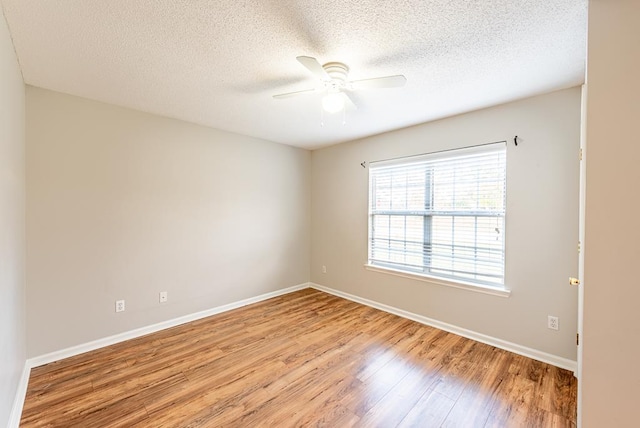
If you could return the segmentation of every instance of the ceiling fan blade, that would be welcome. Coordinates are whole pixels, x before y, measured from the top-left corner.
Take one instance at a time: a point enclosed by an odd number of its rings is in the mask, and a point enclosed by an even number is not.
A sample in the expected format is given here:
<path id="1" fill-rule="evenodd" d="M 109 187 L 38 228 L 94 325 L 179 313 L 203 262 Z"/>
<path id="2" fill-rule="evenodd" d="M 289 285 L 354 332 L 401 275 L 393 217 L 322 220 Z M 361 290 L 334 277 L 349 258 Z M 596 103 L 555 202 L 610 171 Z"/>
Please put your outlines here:
<path id="1" fill-rule="evenodd" d="M 383 77 L 360 80 L 350 82 L 353 89 L 372 89 L 387 88 L 400 87 L 405 85 L 407 80 L 405 76 L 401 75 L 395 75 Z"/>
<path id="2" fill-rule="evenodd" d="M 341 92 L 345 99 L 345 107 L 350 110 L 357 110 L 357 107 L 353 100 L 349 94 L 345 92 Z"/>
<path id="3" fill-rule="evenodd" d="M 330 80 L 329 76 L 322 66 L 315 58 L 306 56 L 298 56 L 296 59 L 306 68 L 313 74 L 317 77 L 322 80 Z"/>
<path id="4" fill-rule="evenodd" d="M 273 98 L 280 99 L 287 98 L 299 95 L 309 94 L 317 91 L 314 87 L 314 89 L 310 89 L 279 94 L 273 95 Z"/>

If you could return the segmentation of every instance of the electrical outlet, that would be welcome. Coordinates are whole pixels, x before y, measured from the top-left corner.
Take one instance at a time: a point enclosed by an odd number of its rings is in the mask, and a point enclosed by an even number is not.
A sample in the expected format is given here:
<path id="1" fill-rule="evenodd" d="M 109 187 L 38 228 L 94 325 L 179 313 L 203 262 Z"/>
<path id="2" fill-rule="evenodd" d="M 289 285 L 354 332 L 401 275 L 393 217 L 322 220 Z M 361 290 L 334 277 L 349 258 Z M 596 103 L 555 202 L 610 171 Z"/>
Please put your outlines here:
<path id="1" fill-rule="evenodd" d="M 159 301 L 160 303 L 164 303 L 167 302 L 168 298 L 168 293 L 167 291 L 163 291 L 159 293 Z"/>
<path id="2" fill-rule="evenodd" d="M 123 300 L 117 300 L 115 303 L 115 312 L 121 312 L 125 311 L 125 301 Z"/>
<path id="3" fill-rule="evenodd" d="M 323 265 L 322 268 L 322 273 L 325 274 L 327 273 L 327 270 L 325 265 Z"/>
<path id="4" fill-rule="evenodd" d="M 548 318 L 548 328 L 554 330 L 559 330 L 559 322 L 558 317 L 549 315 Z"/>

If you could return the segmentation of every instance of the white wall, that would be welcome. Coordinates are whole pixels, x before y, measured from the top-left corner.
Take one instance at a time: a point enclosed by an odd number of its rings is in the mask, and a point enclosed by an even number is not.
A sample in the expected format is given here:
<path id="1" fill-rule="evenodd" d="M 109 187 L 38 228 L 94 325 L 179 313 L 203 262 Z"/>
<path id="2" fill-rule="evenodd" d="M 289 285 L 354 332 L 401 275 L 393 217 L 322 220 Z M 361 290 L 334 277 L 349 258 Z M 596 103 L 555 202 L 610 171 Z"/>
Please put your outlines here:
<path id="1" fill-rule="evenodd" d="M 4 17 L 0 11 L 0 292 L 0 426 L 4 426 L 8 421 L 20 377 L 24 366 L 26 353 L 24 256 L 25 246 L 24 200 L 25 196 L 24 141 L 25 112 L 24 87 L 21 73 Z"/>
<path id="2" fill-rule="evenodd" d="M 549 94 L 319 150 L 312 152 L 312 225 L 311 278 L 312 282 L 420 315 L 573 361 L 576 357 L 577 291 L 568 285 L 568 277 L 577 275 L 578 208 L 580 116 L 580 87 Z M 367 214 L 368 170 L 361 167 L 360 163 L 509 139 L 507 165 L 506 285 L 513 291 L 508 299 L 365 270 L 363 266 L 367 260 Z M 560 317 L 560 331 L 547 329 L 548 314 Z M 519 136 L 520 146 L 515 147 L 512 141 L 515 135 Z M 327 266 L 327 274 L 321 272 L 322 264 Z"/>
<path id="3" fill-rule="evenodd" d="M 639 191 L 640 179 L 640 144 L 637 127 L 640 116 L 640 29 L 640 3 L 636 0 L 590 1 L 588 45 L 586 149 L 587 149 L 585 234 L 584 310 L 582 398 L 582 419 L 584 427 L 637 427 L 639 418 L 637 407 L 640 395 L 640 373 L 637 367 L 640 356 L 640 313 L 638 309 L 640 298 L 640 283 L 636 269 L 640 260 L 640 233 L 637 225 L 640 209 Z"/>
<path id="4" fill-rule="evenodd" d="M 309 281 L 310 155 L 308 151 L 220 131 L 27 86 L 27 205 L 28 355 L 32 357 L 258 295 Z M 115 314 L 114 300 L 126 299 L 126 312 Z M 159 305 L 158 292 L 169 292 L 169 303 Z"/>

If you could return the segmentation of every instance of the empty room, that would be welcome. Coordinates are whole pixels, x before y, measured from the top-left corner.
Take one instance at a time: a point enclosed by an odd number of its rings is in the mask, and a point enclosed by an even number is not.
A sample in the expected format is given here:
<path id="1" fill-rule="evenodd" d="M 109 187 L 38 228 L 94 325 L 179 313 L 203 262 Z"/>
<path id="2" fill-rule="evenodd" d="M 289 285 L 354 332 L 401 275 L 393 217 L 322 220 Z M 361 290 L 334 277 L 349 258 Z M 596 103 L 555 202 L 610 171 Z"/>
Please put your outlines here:
<path id="1" fill-rule="evenodd" d="M 637 0 L 345 1 L 86 1 L 0 0 L 0 427 L 636 427 L 635 405 L 640 399 L 640 376 L 634 368 L 640 354 L 640 288 L 632 269 L 640 258 L 637 226 L 640 145 L 633 129 L 640 115 L 640 4 Z"/>

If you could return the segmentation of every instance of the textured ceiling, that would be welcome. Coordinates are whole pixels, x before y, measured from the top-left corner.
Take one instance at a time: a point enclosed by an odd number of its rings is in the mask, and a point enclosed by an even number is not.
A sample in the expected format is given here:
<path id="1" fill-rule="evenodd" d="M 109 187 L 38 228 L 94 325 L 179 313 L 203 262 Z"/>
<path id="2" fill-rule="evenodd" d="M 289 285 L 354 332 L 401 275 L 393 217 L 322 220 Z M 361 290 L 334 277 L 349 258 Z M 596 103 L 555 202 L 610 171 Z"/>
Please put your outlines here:
<path id="1" fill-rule="evenodd" d="M 586 47 L 587 0 L 397 0 L 393 1 L 283 0 L 1 0 L 25 80 L 28 84 L 304 148 L 320 147 L 579 84 L 584 82 Z M 295 60 L 300 54 L 315 57 L 322 63 L 341 60 L 351 68 L 351 80 L 404 73 L 408 81 L 403 88 L 358 91 L 352 96 L 359 109 L 347 112 L 345 125 L 340 114 L 321 118 L 320 95 L 315 94 L 276 100 L 271 95 L 315 87 L 319 81 Z"/>

